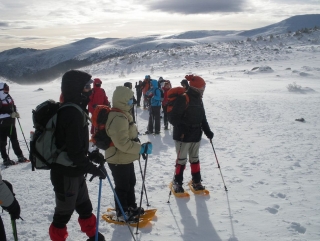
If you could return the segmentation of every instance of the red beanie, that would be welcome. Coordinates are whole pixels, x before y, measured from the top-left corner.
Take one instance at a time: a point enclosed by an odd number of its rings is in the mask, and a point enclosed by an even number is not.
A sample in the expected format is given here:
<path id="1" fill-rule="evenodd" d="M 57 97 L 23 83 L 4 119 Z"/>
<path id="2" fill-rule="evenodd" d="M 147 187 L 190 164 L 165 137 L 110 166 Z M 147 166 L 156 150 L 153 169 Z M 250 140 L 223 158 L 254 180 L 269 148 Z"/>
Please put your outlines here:
<path id="1" fill-rule="evenodd" d="M 204 80 L 204 79 L 199 76 L 190 75 L 186 75 L 185 78 L 186 79 L 189 81 L 190 86 L 200 89 L 203 88 L 205 88 L 206 84 Z"/>

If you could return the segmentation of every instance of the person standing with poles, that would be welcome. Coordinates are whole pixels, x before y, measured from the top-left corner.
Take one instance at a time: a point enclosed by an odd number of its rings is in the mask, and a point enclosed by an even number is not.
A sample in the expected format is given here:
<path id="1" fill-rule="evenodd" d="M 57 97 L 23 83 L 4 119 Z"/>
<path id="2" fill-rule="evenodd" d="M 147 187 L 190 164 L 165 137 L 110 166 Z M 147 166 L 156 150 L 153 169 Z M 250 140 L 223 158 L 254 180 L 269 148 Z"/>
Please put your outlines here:
<path id="1" fill-rule="evenodd" d="M 88 109 L 91 114 L 92 115 L 97 105 L 105 105 L 110 107 L 110 103 L 106 94 L 105 90 L 102 87 L 101 89 L 102 82 L 99 78 L 95 78 L 93 84 L 93 88 L 92 93 L 90 97 L 90 100 L 88 104 Z M 90 133 L 93 134 L 94 134 L 95 131 L 93 126 L 92 124 Z"/>
<path id="2" fill-rule="evenodd" d="M 15 123 L 16 123 L 15 118 L 20 118 L 19 114 L 12 98 L 9 93 L 9 86 L 5 83 L 0 83 L 0 99 L 1 97 L 0 104 L 0 146 L 1 156 L 3 159 L 3 165 L 8 166 L 16 164 L 15 162 L 11 160 L 6 150 L 7 141 L 8 136 L 11 142 L 13 151 L 18 158 L 18 162 L 27 162 L 29 161 L 25 158 L 19 145 Z"/>
<path id="3" fill-rule="evenodd" d="M 176 193 L 184 193 L 183 184 L 183 174 L 187 161 L 187 157 L 189 154 L 189 160 L 191 168 L 192 182 L 192 187 L 196 190 L 204 190 L 205 188 L 202 184 L 200 169 L 199 151 L 202 134 L 203 131 L 208 139 L 212 139 L 214 135 L 210 128 L 206 118 L 205 111 L 202 99 L 206 84 L 204 80 L 199 76 L 188 75 L 184 77 L 189 81 L 190 86 L 184 95 L 178 96 L 171 111 L 169 120 L 173 127 L 173 137 L 175 144 L 177 154 L 179 153 L 175 169 L 175 174 L 173 182 L 173 188 Z M 188 95 L 189 99 L 188 104 L 185 95 Z"/>
<path id="4" fill-rule="evenodd" d="M 133 102 L 133 91 L 126 87 L 118 85 L 113 93 L 112 102 L 113 108 L 116 108 L 120 111 L 113 111 L 109 112 L 108 119 L 106 123 L 106 132 L 112 141 L 111 145 L 105 152 L 105 157 L 113 176 L 115 187 L 115 193 L 122 207 L 120 207 L 116 199 L 115 202 L 116 211 L 115 220 L 120 222 L 135 221 L 136 216 L 144 213 L 144 208 L 137 206 L 135 194 L 136 177 L 134 167 L 134 161 L 139 159 L 139 154 L 152 154 L 152 144 L 148 143 L 140 144 L 140 140 L 138 138 L 138 131 L 136 126 L 133 122 L 132 116 L 130 112 L 131 106 Z M 124 212 L 121 212 L 121 208 Z"/>
<path id="5" fill-rule="evenodd" d="M 106 179 L 106 171 L 103 165 L 97 166 L 92 163 L 101 163 L 104 159 L 102 154 L 95 152 L 88 154 L 89 144 L 88 115 L 87 107 L 91 93 L 91 83 L 92 85 L 91 75 L 85 72 L 76 70 L 70 70 L 63 75 L 61 85 L 62 94 L 64 98 L 64 103 L 69 105 L 60 110 L 57 116 L 57 120 L 55 134 L 57 148 L 64 150 L 62 153 L 66 162 L 73 163 L 73 165 L 69 166 L 56 163 L 51 164 L 50 176 L 51 182 L 54 188 L 55 198 L 55 207 L 53 216 L 53 220 L 49 228 L 49 236 L 52 241 L 64 241 L 68 238 L 67 224 L 75 210 L 79 215 L 78 221 L 82 232 L 86 233 L 88 237 L 87 241 L 105 241 L 104 237 L 99 231 L 96 235 L 96 216 L 92 213 L 93 209 L 89 195 L 85 177 L 88 173 L 101 179 Z M 70 104 L 76 105 L 72 107 Z"/>
<path id="6" fill-rule="evenodd" d="M 172 88 L 171 84 L 169 80 L 168 80 L 164 82 L 164 87 L 162 87 L 163 92 L 164 94 L 164 98 L 162 102 L 162 107 L 164 115 L 164 129 L 167 130 L 168 130 L 168 117 L 167 112 L 168 96 L 168 91 Z"/>
<path id="7" fill-rule="evenodd" d="M 8 211 L 11 217 L 12 224 L 13 230 L 14 240 L 18 240 L 17 237 L 17 232 L 16 228 L 15 221 L 20 218 L 20 213 L 21 211 L 20 206 L 18 202 L 14 196 L 13 189 L 12 185 L 8 181 L 2 180 L 1 170 L 0 173 L 0 202 L 1 206 L 4 210 Z M 6 235 L 4 227 L 1 216 L 0 217 L 0 240 L 2 241 L 6 241 Z"/>
<path id="8" fill-rule="evenodd" d="M 139 84 L 138 85 L 136 81 L 135 85 L 137 100 L 137 107 L 140 107 L 140 105 L 142 94 L 142 82 L 143 81 L 139 80 Z"/>
<path id="9" fill-rule="evenodd" d="M 151 80 L 151 89 L 145 94 L 150 98 L 149 117 L 148 126 L 148 130 L 144 133 L 147 134 L 153 134 L 153 127 L 155 131 L 154 133 L 156 134 L 160 134 L 160 119 L 161 99 L 161 91 L 158 86 L 158 81 L 156 80 Z"/>
<path id="10" fill-rule="evenodd" d="M 135 99 L 134 94 L 132 98 L 133 100 L 132 107 L 130 111 L 133 118 L 133 122 L 136 123 L 136 117 L 135 112 L 136 112 L 134 108 L 134 105 L 137 104 L 137 100 Z M 132 90 L 132 83 L 130 82 L 126 82 L 125 81 L 124 86 L 127 87 Z"/>

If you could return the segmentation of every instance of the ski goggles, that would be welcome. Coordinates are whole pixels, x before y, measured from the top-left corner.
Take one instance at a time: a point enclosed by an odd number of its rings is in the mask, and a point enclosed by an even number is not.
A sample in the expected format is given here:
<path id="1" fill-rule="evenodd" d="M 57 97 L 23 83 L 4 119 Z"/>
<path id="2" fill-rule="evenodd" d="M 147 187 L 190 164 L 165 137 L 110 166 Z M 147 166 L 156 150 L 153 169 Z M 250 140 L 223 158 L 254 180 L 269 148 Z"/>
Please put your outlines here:
<path id="1" fill-rule="evenodd" d="M 5 92 L 9 92 L 9 87 L 5 82 L 4 85 L 2 89 L 0 89 L 1 90 L 3 90 Z"/>

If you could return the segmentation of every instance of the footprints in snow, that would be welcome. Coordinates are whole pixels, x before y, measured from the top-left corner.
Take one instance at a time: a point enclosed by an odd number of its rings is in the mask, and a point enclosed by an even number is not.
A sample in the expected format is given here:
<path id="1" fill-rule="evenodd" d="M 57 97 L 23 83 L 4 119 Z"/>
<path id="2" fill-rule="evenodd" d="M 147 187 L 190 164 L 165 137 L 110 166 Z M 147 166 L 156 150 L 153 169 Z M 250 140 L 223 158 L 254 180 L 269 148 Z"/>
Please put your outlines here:
<path id="1" fill-rule="evenodd" d="M 269 207 L 264 210 L 267 210 L 268 211 L 272 214 L 274 214 L 278 213 L 278 209 L 281 207 L 278 205 L 274 205 L 271 207 Z"/>

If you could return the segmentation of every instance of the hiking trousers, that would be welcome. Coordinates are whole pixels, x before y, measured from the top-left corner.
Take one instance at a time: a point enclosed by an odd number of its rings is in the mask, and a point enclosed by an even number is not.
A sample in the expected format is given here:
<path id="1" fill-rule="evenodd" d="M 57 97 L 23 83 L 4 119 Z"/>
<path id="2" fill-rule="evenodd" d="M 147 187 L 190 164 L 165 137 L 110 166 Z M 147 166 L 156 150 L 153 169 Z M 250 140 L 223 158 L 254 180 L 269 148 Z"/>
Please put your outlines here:
<path id="1" fill-rule="evenodd" d="M 177 164 L 184 165 L 186 164 L 188 159 L 188 154 L 189 156 L 189 161 L 190 163 L 194 163 L 199 161 L 199 154 L 200 142 L 185 142 L 175 141 L 175 146 L 177 155 L 179 155 L 177 162 Z M 181 147 L 180 149 L 180 145 L 181 143 Z"/>
<path id="2" fill-rule="evenodd" d="M 65 176 L 61 174 L 56 170 L 51 169 L 51 181 L 54 188 L 56 206 L 54 211 L 53 220 L 53 225 L 58 228 L 62 228 L 66 226 L 75 210 L 78 214 L 80 219 L 85 219 L 91 217 L 93 208 L 90 200 L 86 183 L 84 176 L 75 177 L 71 177 Z"/>
<path id="3" fill-rule="evenodd" d="M 136 208 L 135 187 L 136 182 L 136 178 L 134 169 L 134 165 L 133 163 L 127 164 L 112 164 L 108 163 L 109 167 L 112 173 L 115 185 L 115 191 L 117 195 L 122 207 L 124 211 L 127 211 L 129 207 Z M 115 199 L 115 204 L 117 212 L 119 213 L 120 209 L 118 204 Z"/>
<path id="4" fill-rule="evenodd" d="M 160 131 L 160 110 L 161 106 L 150 106 L 149 118 L 148 127 L 148 131 L 151 133 L 156 132 L 154 133 L 159 133 Z M 156 130 L 154 131 L 153 132 L 153 127 Z"/>
<path id="5" fill-rule="evenodd" d="M 183 179 L 183 173 L 187 162 L 188 154 L 189 156 L 189 160 L 191 169 L 192 181 L 198 184 L 201 180 L 200 166 L 199 157 L 199 153 L 200 141 L 198 142 L 185 142 L 175 141 L 175 145 L 177 154 L 177 157 L 175 173 L 175 181 L 181 185 L 182 185 Z"/>
<path id="6" fill-rule="evenodd" d="M 14 124 L 11 125 L 13 126 L 4 126 L 0 125 L 0 145 L 1 157 L 4 159 L 8 158 L 7 149 L 6 151 L 7 141 L 8 136 L 10 140 L 12 145 L 12 148 L 16 156 L 22 156 L 22 151 L 19 145 L 19 143 L 17 137 L 17 133 L 16 128 Z"/>

